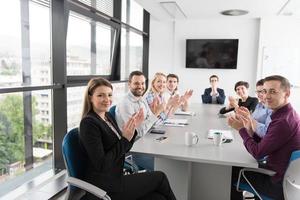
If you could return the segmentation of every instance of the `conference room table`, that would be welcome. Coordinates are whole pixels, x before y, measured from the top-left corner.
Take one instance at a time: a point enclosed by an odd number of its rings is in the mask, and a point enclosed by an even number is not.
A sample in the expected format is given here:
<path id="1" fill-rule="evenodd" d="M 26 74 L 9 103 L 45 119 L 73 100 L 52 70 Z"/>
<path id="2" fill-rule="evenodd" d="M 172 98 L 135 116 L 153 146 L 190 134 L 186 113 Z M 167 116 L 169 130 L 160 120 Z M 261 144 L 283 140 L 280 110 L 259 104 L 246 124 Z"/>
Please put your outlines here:
<path id="1" fill-rule="evenodd" d="M 218 199 L 223 200 L 230 199 L 231 179 L 231 167 L 235 166 L 257 168 L 258 165 L 255 159 L 248 153 L 238 132 L 228 126 L 226 122 L 226 118 L 218 116 L 218 112 L 222 106 L 213 104 L 192 104 L 188 110 L 195 112 L 194 116 L 175 115 L 171 118 L 188 119 L 188 125 L 182 127 L 161 125 L 157 128 L 166 130 L 164 135 L 158 134 L 147 134 L 135 142 L 131 151 L 138 153 L 154 156 L 154 166 L 155 170 L 159 170 L 165 172 L 168 177 L 172 188 L 178 200 L 213 200 Z M 209 129 L 230 130 L 234 136 L 234 140 L 229 143 L 225 143 L 220 146 L 214 145 L 212 139 L 207 138 Z M 185 146 L 185 131 L 195 132 L 199 138 L 199 142 L 191 146 Z M 168 137 L 163 140 L 156 140 L 162 136 Z"/>

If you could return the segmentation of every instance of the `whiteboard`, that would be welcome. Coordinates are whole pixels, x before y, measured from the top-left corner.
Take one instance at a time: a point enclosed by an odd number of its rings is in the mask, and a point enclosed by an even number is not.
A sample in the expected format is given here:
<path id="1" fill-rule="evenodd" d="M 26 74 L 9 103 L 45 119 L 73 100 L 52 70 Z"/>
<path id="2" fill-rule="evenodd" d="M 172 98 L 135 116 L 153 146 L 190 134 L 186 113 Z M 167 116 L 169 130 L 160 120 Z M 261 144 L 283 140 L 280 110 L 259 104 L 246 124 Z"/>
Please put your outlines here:
<path id="1" fill-rule="evenodd" d="M 287 78 L 293 86 L 300 87 L 300 47 L 264 47 L 263 50 L 262 72 L 262 74 L 263 78 L 264 77 L 272 75 L 281 75 Z"/>

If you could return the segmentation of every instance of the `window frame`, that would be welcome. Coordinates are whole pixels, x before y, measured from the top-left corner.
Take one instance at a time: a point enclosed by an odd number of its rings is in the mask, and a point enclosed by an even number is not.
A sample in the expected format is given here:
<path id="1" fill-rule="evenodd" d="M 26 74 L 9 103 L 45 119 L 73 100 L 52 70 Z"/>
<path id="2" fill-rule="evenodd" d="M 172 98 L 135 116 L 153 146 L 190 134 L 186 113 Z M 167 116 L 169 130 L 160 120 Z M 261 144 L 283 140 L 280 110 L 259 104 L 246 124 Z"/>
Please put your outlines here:
<path id="1" fill-rule="evenodd" d="M 147 79 L 148 76 L 149 40 L 150 14 L 144 10 L 144 16 L 143 30 L 140 30 L 121 21 L 121 0 L 113 0 L 114 6 L 113 4 L 114 15 L 110 16 L 94 8 L 84 4 L 76 0 L 49 0 L 49 5 L 43 0 L 22 0 L 20 1 L 29 4 L 30 1 L 44 6 L 50 6 L 50 17 L 51 47 L 50 51 L 51 55 L 52 84 L 42 85 L 15 86 L 11 87 L 0 87 L 0 94 L 12 93 L 19 92 L 30 93 L 33 91 L 50 89 L 52 92 L 52 115 L 53 137 L 53 169 L 55 173 L 57 173 L 65 168 L 61 148 L 63 138 L 67 131 L 67 87 L 85 86 L 89 80 L 94 77 L 102 77 L 107 79 L 114 83 L 118 83 L 127 82 L 127 80 L 120 80 L 120 63 L 121 27 L 127 28 L 143 37 L 143 71 Z M 72 11 L 88 17 L 95 21 L 115 28 L 116 32 L 115 40 L 112 46 L 111 74 L 105 76 L 101 75 L 73 76 L 67 76 L 66 71 L 66 41 L 69 11 Z M 23 39 L 29 42 L 29 39 Z M 25 33 L 21 32 L 22 36 Z"/>

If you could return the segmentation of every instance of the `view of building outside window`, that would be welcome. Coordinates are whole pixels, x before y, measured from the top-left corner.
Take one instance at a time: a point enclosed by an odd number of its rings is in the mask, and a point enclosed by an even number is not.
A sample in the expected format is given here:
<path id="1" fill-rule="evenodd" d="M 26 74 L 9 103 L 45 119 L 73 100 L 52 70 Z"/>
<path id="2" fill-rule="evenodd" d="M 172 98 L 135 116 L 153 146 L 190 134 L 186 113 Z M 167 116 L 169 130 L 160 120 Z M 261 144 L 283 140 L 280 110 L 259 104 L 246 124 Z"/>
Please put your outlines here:
<path id="1" fill-rule="evenodd" d="M 53 168 L 53 148 L 52 95 L 53 89 L 44 89 L 24 92 L 16 90 L 16 92 L 0 93 L 0 197 L 42 173 Z M 52 86 L 52 71 L 50 27 L 50 7 L 47 0 L 38 3 L 38 1 L 12 0 L 8 1 L 0 1 L 0 56 L 0 88 L 19 88 L 25 86 Z M 116 29 L 100 22 L 96 22 L 89 18 L 70 11 L 68 25 L 66 47 L 66 59 L 67 63 L 66 70 L 67 76 L 111 75 L 112 51 L 116 36 Z M 121 79 L 127 79 L 129 74 L 133 70 L 142 70 L 143 37 L 140 35 L 123 28 L 121 35 L 122 39 L 121 48 Z M 67 116 L 68 130 L 79 126 L 81 115 L 85 86 L 67 88 Z M 113 83 L 113 104 L 117 104 L 123 97 L 127 90 L 127 82 Z M 112 0 L 98 1 L 97 8 L 101 6 L 112 16 Z M 138 28 L 142 28 L 142 21 L 136 23 Z"/>
<path id="2" fill-rule="evenodd" d="M 143 30 L 143 8 L 137 3 L 133 0 L 122 0 L 122 14 L 121 19 L 122 17 L 122 22 L 126 23 L 140 30 Z"/>
<path id="3" fill-rule="evenodd" d="M 138 70 L 142 71 L 143 45 L 143 39 L 141 35 L 135 33 L 124 28 L 122 28 L 121 37 L 121 78 L 122 80 L 127 79 L 131 71 Z"/>
<path id="4" fill-rule="evenodd" d="M 52 113 L 51 90 L 38 90 L 40 91 L 0 94 L 0 197 L 6 192 L 14 189 L 30 179 L 52 168 Z M 51 85 L 50 35 L 49 12 L 49 7 L 30 2 L 26 5 L 23 1 L 15 0 L 0 2 L 0 27 L 2 27 L 0 33 L 0 87 L 31 86 Z M 28 129 L 32 139 L 31 143 L 28 147 L 28 141 L 25 141 Z M 33 163 L 26 161 L 32 159 Z M 24 178 L 26 172 L 27 179 Z M 21 17 L 21 8 L 23 14 Z M 27 148 L 31 149 L 26 151 Z"/>

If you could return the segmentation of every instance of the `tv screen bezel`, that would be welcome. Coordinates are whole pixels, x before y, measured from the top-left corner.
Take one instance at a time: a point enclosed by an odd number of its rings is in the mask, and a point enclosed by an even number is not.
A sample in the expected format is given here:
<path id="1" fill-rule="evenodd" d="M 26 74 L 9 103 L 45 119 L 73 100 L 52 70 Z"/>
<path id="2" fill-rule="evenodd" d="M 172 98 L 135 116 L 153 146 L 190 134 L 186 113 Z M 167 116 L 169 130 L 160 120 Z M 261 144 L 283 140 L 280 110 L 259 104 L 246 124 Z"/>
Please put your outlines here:
<path id="1" fill-rule="evenodd" d="M 223 38 L 219 39 L 186 39 L 186 47 L 185 64 L 185 68 L 190 69 L 226 69 L 224 70 L 231 69 L 237 69 L 238 60 L 239 46 L 239 39 L 235 38 Z M 188 67 L 188 42 L 191 41 L 208 41 L 206 42 L 213 41 L 223 41 L 225 40 L 236 41 L 237 43 L 236 56 L 235 63 L 236 64 L 231 67 L 222 68 L 214 67 Z"/>

